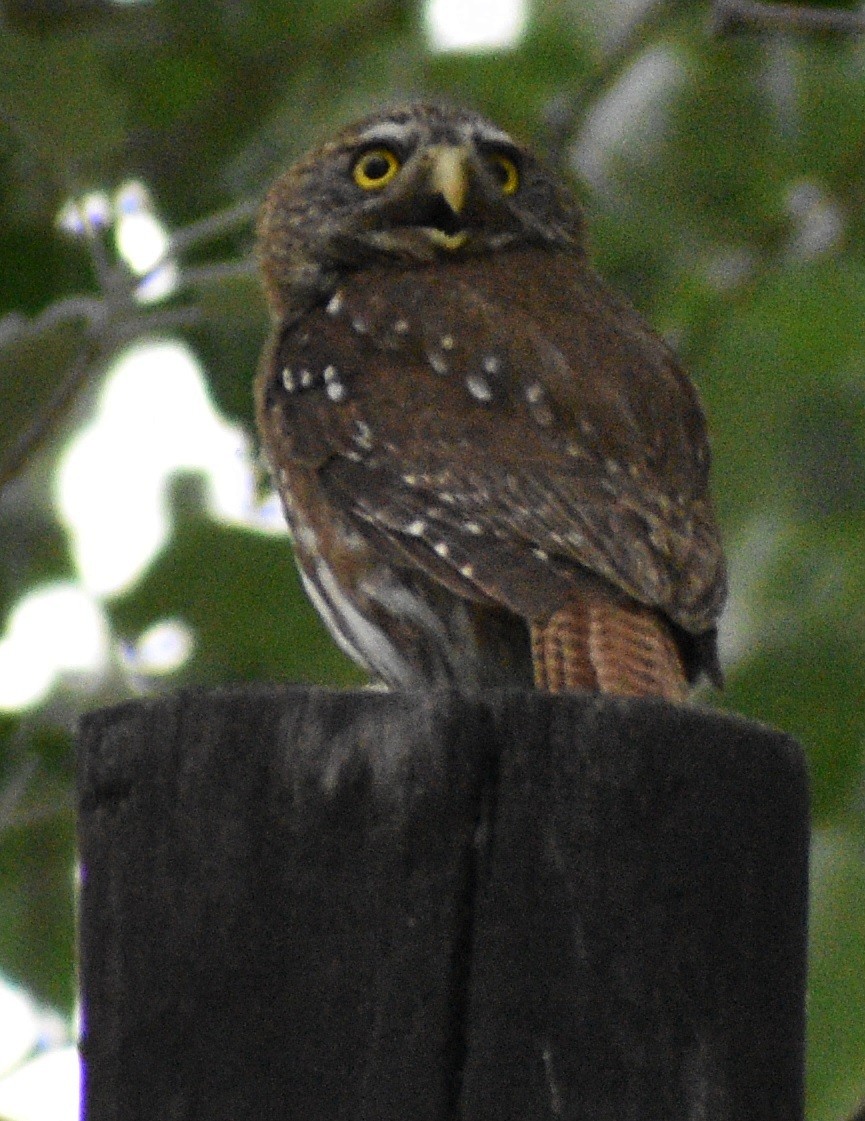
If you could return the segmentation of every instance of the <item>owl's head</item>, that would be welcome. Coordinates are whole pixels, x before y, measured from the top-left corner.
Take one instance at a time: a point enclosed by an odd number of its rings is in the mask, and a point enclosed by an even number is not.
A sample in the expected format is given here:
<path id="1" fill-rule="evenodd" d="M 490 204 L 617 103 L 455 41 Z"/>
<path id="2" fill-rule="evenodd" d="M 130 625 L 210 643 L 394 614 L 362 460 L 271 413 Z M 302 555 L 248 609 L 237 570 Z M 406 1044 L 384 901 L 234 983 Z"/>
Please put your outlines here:
<path id="1" fill-rule="evenodd" d="M 493 252 L 528 243 L 580 250 L 583 218 L 574 198 L 531 153 L 494 124 L 474 112 L 426 103 L 416 103 L 379 112 L 352 125 L 296 163 L 270 190 L 259 220 L 259 251 L 271 303 L 280 311 L 328 291 L 344 271 L 371 262 L 427 263 L 440 258 Z"/>

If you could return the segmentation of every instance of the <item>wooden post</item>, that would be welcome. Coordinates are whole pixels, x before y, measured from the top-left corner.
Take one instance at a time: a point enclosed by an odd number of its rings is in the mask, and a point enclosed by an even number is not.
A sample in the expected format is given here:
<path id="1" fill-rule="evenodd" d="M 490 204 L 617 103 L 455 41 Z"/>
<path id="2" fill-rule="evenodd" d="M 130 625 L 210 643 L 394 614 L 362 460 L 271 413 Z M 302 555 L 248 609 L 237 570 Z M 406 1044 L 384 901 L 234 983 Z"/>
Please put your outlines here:
<path id="1" fill-rule="evenodd" d="M 86 1121 L 289 1119 L 520 1121 L 563 1118 L 604 1121 L 800 1121 L 802 1114 L 808 796 L 801 751 L 783 734 L 723 714 L 660 702 L 514 692 L 458 696 L 249 687 L 134 702 L 85 717 L 80 734 L 81 958 Z"/>

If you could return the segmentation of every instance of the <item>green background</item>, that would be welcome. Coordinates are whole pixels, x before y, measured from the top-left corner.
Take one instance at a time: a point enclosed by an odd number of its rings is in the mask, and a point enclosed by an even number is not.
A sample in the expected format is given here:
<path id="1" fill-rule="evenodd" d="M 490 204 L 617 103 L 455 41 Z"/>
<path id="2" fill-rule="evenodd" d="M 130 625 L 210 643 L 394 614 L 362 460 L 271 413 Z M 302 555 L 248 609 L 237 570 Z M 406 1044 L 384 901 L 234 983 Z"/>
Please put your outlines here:
<path id="1" fill-rule="evenodd" d="M 865 1095 L 865 875 L 862 783 L 865 734 L 865 38 L 713 31 L 708 4 L 533 3 L 527 35 L 515 49 L 484 54 L 434 54 L 425 38 L 420 5 L 392 0 L 252 1 L 163 0 L 131 5 L 33 1 L 0 6 L 0 459 L 14 455 L 70 372 L 81 374 L 82 392 L 0 493 L 0 623 L 24 594 L 48 580 L 75 578 L 74 562 L 49 500 L 58 453 L 88 416 L 88 403 L 121 343 L 160 331 L 185 339 L 200 354 L 214 398 L 225 413 L 251 427 L 251 383 L 267 320 L 248 261 L 253 239 L 249 215 L 274 174 L 332 128 L 387 101 L 427 93 L 471 103 L 546 153 L 572 180 L 585 207 L 598 265 L 673 342 L 703 395 L 715 448 L 714 486 L 731 563 L 732 597 L 727 627 L 728 688 L 703 700 L 782 727 L 806 745 L 812 769 L 815 825 L 809 1024 L 809 1118 L 844 1119 Z M 139 583 L 106 605 L 119 642 L 166 616 L 182 617 L 197 634 L 193 659 L 159 686 L 267 678 L 349 683 L 360 679 L 329 641 L 300 593 L 286 539 L 221 525 L 207 517 L 193 487 L 177 487 L 173 537 Z M 97 687 L 66 683 L 35 709 L 0 717 L 0 971 L 62 1010 L 74 1002 L 72 723 L 77 712 L 141 691 L 119 671 Z M 124 278 L 101 276 L 84 241 L 63 235 L 54 222 L 62 204 L 86 189 L 112 190 L 133 176 L 144 181 L 171 232 L 229 210 L 215 237 L 191 241 L 180 257 L 183 285 L 169 301 L 146 308 L 132 304 Z M 100 302 L 106 321 L 89 325 L 56 301 L 83 294 Z M 654 96 L 639 95 L 657 72 L 674 75 Z"/>

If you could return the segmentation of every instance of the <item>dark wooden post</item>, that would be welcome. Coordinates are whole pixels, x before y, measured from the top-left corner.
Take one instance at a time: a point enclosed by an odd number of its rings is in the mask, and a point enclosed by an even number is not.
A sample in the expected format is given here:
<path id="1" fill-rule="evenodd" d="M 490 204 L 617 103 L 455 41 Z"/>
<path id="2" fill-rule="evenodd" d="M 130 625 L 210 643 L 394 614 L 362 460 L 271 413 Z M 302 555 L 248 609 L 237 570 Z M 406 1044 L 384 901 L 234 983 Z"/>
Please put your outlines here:
<path id="1" fill-rule="evenodd" d="M 193 693 L 125 705 L 86 717 L 80 735 L 81 949 L 86 1121 L 293 1119 L 520 1121 L 563 1118 L 601 1121 L 800 1121 L 802 1114 L 808 796 L 801 751 L 787 736 L 722 714 L 658 702 L 515 693 L 412 695 L 263 687 Z"/>

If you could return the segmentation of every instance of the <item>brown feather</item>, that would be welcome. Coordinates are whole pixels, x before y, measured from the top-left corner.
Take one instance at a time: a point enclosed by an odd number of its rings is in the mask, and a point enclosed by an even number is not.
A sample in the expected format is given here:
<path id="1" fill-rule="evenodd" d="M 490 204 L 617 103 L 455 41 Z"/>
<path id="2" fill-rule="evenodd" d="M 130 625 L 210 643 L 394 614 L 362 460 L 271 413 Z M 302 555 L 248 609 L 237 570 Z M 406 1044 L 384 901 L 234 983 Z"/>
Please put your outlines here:
<path id="1" fill-rule="evenodd" d="M 559 304 L 583 309 L 569 324 L 552 322 L 546 298 L 528 293 L 507 308 L 502 284 L 528 267 L 525 249 L 450 263 L 451 281 L 443 293 L 439 268 L 371 268 L 343 281 L 336 302 L 316 308 L 283 333 L 259 381 L 259 424 L 290 475 L 292 462 L 316 468 L 323 496 L 362 532 L 375 529 L 378 548 L 402 564 L 407 559 L 466 599 L 497 603 L 530 621 L 548 616 L 593 573 L 647 606 L 660 608 L 683 632 L 701 636 L 712 630 L 726 589 L 723 559 L 707 483 L 708 452 L 703 421 L 695 396 L 666 348 L 594 278 L 588 282 L 564 253 L 546 253 L 552 310 L 559 316 Z M 480 401 L 470 389 L 471 377 L 483 377 L 492 397 Z M 601 324 L 593 356 L 582 337 Z M 540 387 L 545 415 L 526 392 L 528 386 Z M 328 373 L 342 388 L 338 402 L 329 395 Z M 289 394 L 279 380 L 288 370 L 297 387 Z M 688 676 L 710 667 L 697 655 Z M 492 356 L 499 364 L 492 374 L 482 364 Z M 562 331 L 556 347 L 547 338 L 554 328 Z"/>
<path id="2" fill-rule="evenodd" d="M 473 113 L 420 103 L 388 111 L 351 126 L 297 164 L 273 187 L 260 217 L 260 257 L 276 326 L 256 383 L 258 425 L 283 499 L 305 583 L 329 627 L 355 658 L 391 684 L 521 682 L 532 670 L 541 687 L 680 697 L 702 671 L 719 681 L 715 628 L 726 594 L 725 565 L 708 484 L 709 452 L 704 419 L 695 391 L 668 348 L 628 303 L 612 293 L 585 260 L 579 207 L 532 155 Z M 360 152 L 378 145 L 394 149 L 400 169 L 382 190 L 363 193 L 351 173 Z M 428 170 L 444 149 L 467 169 L 465 204 L 451 210 Z M 502 144 L 520 175 L 519 191 L 504 192 L 489 163 Z"/>
<path id="3" fill-rule="evenodd" d="M 569 604 L 558 610 L 543 624 L 533 624 L 531 633 L 535 680 L 538 687 L 553 692 L 585 690 L 632 696 L 659 696 L 680 702 L 687 696 L 688 682 L 680 651 L 667 623 L 656 611 L 631 603 L 593 597 Z"/>

